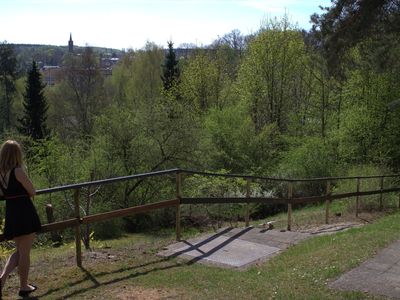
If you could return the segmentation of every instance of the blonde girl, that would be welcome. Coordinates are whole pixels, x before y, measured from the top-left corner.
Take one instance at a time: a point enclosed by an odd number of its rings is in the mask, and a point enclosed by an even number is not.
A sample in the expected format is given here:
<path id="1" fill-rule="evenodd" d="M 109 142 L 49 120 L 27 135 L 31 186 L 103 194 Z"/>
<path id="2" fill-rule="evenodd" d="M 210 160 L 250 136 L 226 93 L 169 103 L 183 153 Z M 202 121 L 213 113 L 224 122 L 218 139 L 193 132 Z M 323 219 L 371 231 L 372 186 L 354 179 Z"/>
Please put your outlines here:
<path id="1" fill-rule="evenodd" d="M 0 299 L 1 297 L 1 291 L 4 286 L 9 275 L 18 266 L 20 282 L 19 296 L 25 297 L 38 288 L 28 282 L 28 277 L 30 265 L 30 251 L 37 232 L 41 230 L 41 224 L 35 208 L 30 198 L 36 194 L 36 192 L 31 181 L 24 170 L 22 151 L 20 146 L 16 141 L 8 140 L 0 147 L 0 193 L 6 201 L 6 208 L 4 232 L 4 238 L 15 241 L 16 250 L 8 259 L 0 276 Z"/>

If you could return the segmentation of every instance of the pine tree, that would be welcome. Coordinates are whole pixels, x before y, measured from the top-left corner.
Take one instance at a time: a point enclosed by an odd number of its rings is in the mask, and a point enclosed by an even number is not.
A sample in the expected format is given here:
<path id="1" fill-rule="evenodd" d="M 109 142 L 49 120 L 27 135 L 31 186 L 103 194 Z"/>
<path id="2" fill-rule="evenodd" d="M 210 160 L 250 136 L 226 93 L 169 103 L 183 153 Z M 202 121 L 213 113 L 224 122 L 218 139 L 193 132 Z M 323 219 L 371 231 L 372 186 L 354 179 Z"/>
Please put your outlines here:
<path id="1" fill-rule="evenodd" d="M 39 70 L 35 61 L 33 61 L 31 70 L 29 70 L 23 104 L 24 110 L 24 114 L 22 118 L 18 120 L 22 125 L 18 128 L 21 133 L 31 137 L 36 140 L 45 138 L 48 134 L 46 124 L 48 105 L 44 93 L 45 84 L 43 84 Z"/>
<path id="2" fill-rule="evenodd" d="M 166 55 L 165 60 L 163 66 L 163 74 L 161 78 L 163 82 L 163 86 L 165 91 L 169 91 L 173 86 L 179 82 L 180 72 L 178 66 L 178 62 L 176 59 L 175 51 L 173 47 L 173 42 L 169 40 L 168 45 L 168 52 Z"/>
<path id="3" fill-rule="evenodd" d="M 16 91 L 16 83 L 15 85 L 17 74 L 17 61 L 15 52 L 13 46 L 4 42 L 5 43 L 0 43 L 0 109 L 0 129 L 3 130 L 9 128 L 11 124 L 11 109 L 13 97 Z"/>

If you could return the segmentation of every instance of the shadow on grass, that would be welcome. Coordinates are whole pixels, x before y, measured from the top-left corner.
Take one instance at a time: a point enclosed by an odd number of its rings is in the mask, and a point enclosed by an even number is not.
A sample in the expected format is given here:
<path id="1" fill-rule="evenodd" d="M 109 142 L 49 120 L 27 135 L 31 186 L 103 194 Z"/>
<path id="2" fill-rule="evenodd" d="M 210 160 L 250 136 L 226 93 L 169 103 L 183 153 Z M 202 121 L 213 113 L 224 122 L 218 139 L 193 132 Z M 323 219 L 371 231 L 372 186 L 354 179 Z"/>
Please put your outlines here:
<path id="1" fill-rule="evenodd" d="M 49 290 L 40 296 L 41 297 L 48 296 L 64 289 L 73 287 L 87 281 L 92 281 L 93 285 L 89 287 L 77 290 L 65 295 L 53 299 L 63 299 L 81 294 L 99 287 L 109 285 L 126 280 L 141 276 L 147 275 L 154 272 L 163 271 L 175 268 L 191 265 L 212 254 L 219 250 L 253 228 L 248 227 L 244 229 L 236 234 L 230 237 L 225 241 L 206 252 L 200 250 L 200 247 L 223 235 L 231 230 L 233 228 L 228 228 L 196 244 L 192 244 L 186 241 L 181 241 L 189 246 L 189 247 L 181 251 L 175 253 L 165 258 L 155 260 L 142 264 L 134 266 L 120 268 L 111 272 L 106 272 L 92 273 L 83 267 L 80 268 L 85 275 L 83 279 L 71 283 L 67 286 Z M 173 259 L 193 250 L 198 251 L 203 254 L 186 262 L 178 262 L 173 260 Z M 136 270 L 142 268 L 146 268 L 151 267 L 150 269 L 136 272 L 117 278 L 106 281 L 100 282 L 97 280 L 104 276 L 108 276 Z M 170 263 L 170 265 L 161 265 L 166 263 Z"/>

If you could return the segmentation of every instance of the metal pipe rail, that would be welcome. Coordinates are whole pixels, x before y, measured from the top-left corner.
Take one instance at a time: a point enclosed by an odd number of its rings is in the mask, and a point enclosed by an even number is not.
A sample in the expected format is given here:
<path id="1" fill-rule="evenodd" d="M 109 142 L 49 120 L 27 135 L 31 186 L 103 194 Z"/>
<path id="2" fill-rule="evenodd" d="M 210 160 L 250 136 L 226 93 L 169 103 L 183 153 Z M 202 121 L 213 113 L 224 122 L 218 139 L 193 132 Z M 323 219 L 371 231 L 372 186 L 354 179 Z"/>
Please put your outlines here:
<path id="1" fill-rule="evenodd" d="M 146 178 L 151 177 L 172 174 L 180 171 L 180 169 L 169 169 L 171 170 L 158 171 L 146 173 L 137 174 L 133 175 L 117 177 L 113 178 L 98 180 L 81 183 L 65 185 L 51 188 L 43 189 L 37 191 L 35 195 L 45 194 L 63 191 L 68 190 L 74 190 L 79 189 L 85 187 L 97 185 L 104 185 L 109 184 L 136 179 Z"/>
<path id="2" fill-rule="evenodd" d="M 176 171 L 186 174 L 200 175 L 216 177 L 236 178 L 249 179 L 255 179 L 275 181 L 290 182 L 297 182 L 320 181 L 328 181 L 326 180 L 334 181 L 338 180 L 357 179 L 357 178 L 364 179 L 369 179 L 385 177 L 385 178 L 400 177 L 400 174 L 377 175 L 361 176 L 353 176 L 331 177 L 327 177 L 305 178 L 282 178 L 274 177 L 256 176 L 252 175 L 230 174 L 226 174 L 209 172 L 197 171 L 182 169 L 176 169 Z"/>

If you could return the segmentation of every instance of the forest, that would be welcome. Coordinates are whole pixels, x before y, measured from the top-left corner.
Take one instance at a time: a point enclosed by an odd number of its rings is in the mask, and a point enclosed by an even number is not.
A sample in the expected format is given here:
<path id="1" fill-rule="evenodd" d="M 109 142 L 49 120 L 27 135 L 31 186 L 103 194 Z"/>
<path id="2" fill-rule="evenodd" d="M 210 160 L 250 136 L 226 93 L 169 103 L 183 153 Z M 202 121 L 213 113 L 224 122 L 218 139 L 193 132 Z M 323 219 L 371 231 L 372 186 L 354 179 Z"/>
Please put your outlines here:
<path id="1" fill-rule="evenodd" d="M 11 46 L 5 42 L 0 44 L 0 127 L 2 140 L 13 138 L 23 143 L 29 173 L 37 189 L 172 168 L 278 177 L 300 178 L 398 173 L 400 160 L 400 78 L 399 1 L 348 1 L 338 0 L 311 17 L 313 29 L 305 31 L 292 24 L 288 17 L 266 20 L 256 33 L 246 36 L 236 29 L 215 40 L 211 45 L 192 49 L 186 57 L 175 56 L 173 41 L 168 42 L 168 50 L 149 41 L 141 50 L 127 50 L 111 75 L 104 77 L 99 66 L 99 55 L 88 46 L 81 55 L 66 54 L 63 58 L 62 80 L 54 86 L 45 86 L 40 79 L 30 79 L 39 72 L 33 61 L 29 75 L 16 72 L 18 63 Z M 161 180 L 127 182 L 85 191 L 85 214 L 137 205 L 174 195 L 173 183 Z M 170 226 L 172 217 L 166 212 L 150 217 L 136 216 L 94 225 L 92 230 L 97 237 L 116 236 L 122 232 L 153 226 Z M 73 214 L 70 194 L 66 193 L 37 198 L 41 213 L 46 202 L 55 205 L 57 219 Z M 184 192 L 192 195 L 207 192 L 206 183 L 189 179 Z M 229 182 L 231 189 L 244 184 L 240 182 Z"/>

